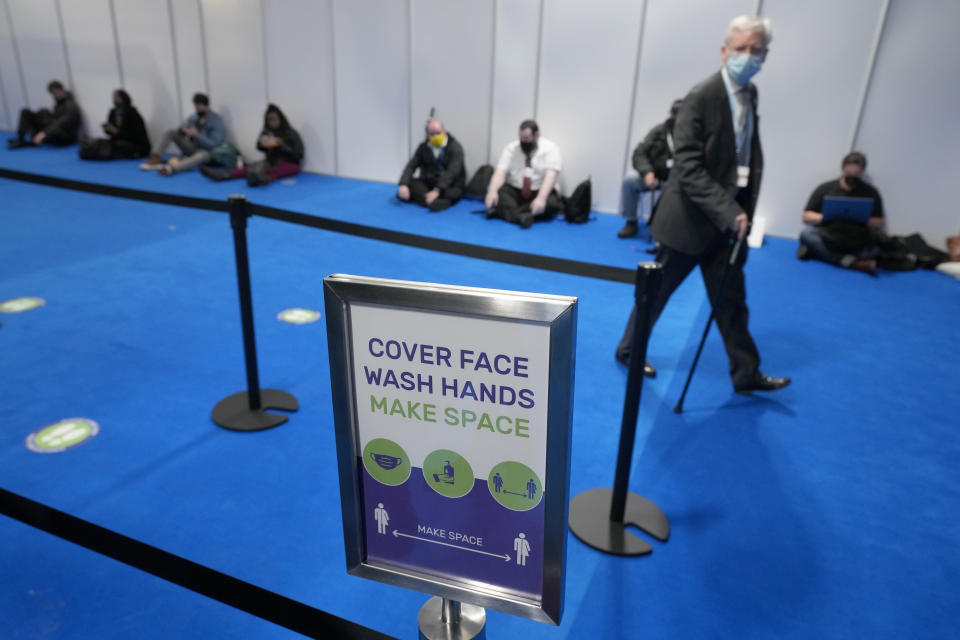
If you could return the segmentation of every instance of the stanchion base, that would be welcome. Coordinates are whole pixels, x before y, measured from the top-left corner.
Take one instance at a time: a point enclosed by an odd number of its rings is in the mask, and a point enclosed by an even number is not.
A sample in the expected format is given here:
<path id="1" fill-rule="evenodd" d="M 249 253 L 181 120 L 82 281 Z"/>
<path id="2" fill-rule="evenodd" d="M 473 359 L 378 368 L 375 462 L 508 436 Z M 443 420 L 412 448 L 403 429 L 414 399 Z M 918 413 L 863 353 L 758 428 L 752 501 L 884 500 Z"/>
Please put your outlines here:
<path id="1" fill-rule="evenodd" d="M 219 401 L 212 410 L 212 418 L 215 423 L 223 428 L 240 431 L 252 431 L 268 429 L 280 425 L 288 420 L 288 416 L 283 414 L 267 413 L 264 409 L 277 409 L 287 411 L 296 411 L 298 407 L 298 401 L 294 396 L 284 391 L 272 389 L 260 389 L 262 409 L 250 410 L 248 395 L 246 391 L 235 393 Z"/>
<path id="2" fill-rule="evenodd" d="M 630 556 L 652 553 L 652 547 L 645 541 L 629 531 L 627 525 L 634 526 L 661 541 L 666 541 L 669 537 L 669 521 L 663 512 L 651 501 L 635 493 L 628 493 L 627 497 L 623 523 L 615 522 L 610 519 L 613 489 L 594 489 L 579 494 L 571 501 L 569 511 L 569 527 L 576 537 L 589 546 L 601 551 L 615 555 Z"/>
<path id="3" fill-rule="evenodd" d="M 485 609 L 474 605 L 461 603 L 459 623 L 452 625 L 441 621 L 442 597 L 432 597 L 423 606 L 418 614 L 419 640 L 485 640 Z"/>

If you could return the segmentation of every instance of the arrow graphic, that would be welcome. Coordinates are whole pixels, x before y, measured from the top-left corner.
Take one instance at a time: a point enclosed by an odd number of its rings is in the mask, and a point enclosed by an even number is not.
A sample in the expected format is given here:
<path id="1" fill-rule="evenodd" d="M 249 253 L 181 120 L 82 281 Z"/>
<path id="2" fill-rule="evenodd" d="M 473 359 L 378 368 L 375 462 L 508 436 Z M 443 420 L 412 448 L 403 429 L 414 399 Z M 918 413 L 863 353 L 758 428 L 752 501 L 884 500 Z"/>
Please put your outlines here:
<path id="1" fill-rule="evenodd" d="M 411 535 L 399 532 L 398 530 L 394 529 L 392 533 L 396 537 L 402 536 L 404 537 L 450 547 L 475 553 L 486 555 L 503 559 L 509 563 L 511 558 L 510 554 L 497 554 L 466 547 L 460 546 L 431 539 Z"/>

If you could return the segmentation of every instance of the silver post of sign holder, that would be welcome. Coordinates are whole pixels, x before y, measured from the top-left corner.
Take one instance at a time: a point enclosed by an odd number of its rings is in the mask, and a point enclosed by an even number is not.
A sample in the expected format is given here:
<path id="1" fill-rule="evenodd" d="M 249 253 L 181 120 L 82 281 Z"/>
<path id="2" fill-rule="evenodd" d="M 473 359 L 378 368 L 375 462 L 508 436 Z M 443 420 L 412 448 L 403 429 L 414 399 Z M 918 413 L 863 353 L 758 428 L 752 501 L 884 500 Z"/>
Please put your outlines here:
<path id="1" fill-rule="evenodd" d="M 486 617 L 484 608 L 441 597 L 433 597 L 425 603 L 418 614 L 419 640 L 485 640 L 485 625 Z"/>

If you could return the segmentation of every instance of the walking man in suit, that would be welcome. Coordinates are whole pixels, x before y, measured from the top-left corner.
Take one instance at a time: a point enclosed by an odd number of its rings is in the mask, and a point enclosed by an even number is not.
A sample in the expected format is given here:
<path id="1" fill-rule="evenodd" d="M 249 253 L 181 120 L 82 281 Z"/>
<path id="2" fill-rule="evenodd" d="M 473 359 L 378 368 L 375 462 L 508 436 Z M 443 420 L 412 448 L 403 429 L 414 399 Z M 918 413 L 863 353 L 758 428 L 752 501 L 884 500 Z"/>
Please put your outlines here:
<path id="1" fill-rule="evenodd" d="M 731 20 L 721 51 L 722 68 L 692 89 L 682 103 L 674 126 L 675 160 L 671 178 L 667 183 L 650 231 L 661 244 L 656 260 L 663 265 L 663 284 L 652 311 L 654 323 L 675 289 L 695 267 L 699 266 L 729 358 L 731 376 L 735 392 L 772 391 L 788 386 L 790 379 L 768 376 L 759 371 L 759 353 L 748 329 L 748 313 L 743 267 L 747 251 L 745 241 L 721 291 L 720 284 L 732 251 L 731 238 L 744 240 L 753 215 L 761 181 L 763 166 L 757 110 L 757 89 L 749 80 L 762 68 L 773 35 L 769 19 L 746 15 Z M 619 361 L 628 363 L 631 349 L 630 339 L 634 310 L 616 354 Z M 646 363 L 645 375 L 656 375 L 653 367 Z"/>

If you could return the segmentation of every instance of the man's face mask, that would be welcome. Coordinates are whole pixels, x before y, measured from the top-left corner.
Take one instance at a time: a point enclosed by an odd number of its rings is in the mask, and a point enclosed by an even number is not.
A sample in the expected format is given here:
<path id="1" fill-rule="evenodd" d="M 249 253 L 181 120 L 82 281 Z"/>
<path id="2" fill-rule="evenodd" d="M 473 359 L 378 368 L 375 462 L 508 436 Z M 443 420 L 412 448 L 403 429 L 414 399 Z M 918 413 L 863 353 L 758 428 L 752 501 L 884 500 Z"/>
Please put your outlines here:
<path id="1" fill-rule="evenodd" d="M 432 145 L 436 147 L 442 147 L 446 140 L 446 133 L 438 133 L 428 136 L 428 142 Z"/>
<path id="2" fill-rule="evenodd" d="M 532 153 L 536 148 L 536 141 L 520 141 L 520 145 L 521 149 L 524 153 L 528 155 Z"/>
<path id="3" fill-rule="evenodd" d="M 746 53 L 732 53 L 727 58 L 726 65 L 727 71 L 733 81 L 738 85 L 744 85 L 749 82 L 751 78 L 759 72 L 762 66 L 763 61 L 762 57 L 753 55 Z"/>
<path id="4" fill-rule="evenodd" d="M 844 179 L 847 185 L 851 189 L 855 189 L 859 187 L 862 183 L 862 179 L 858 176 L 845 175 Z"/>

